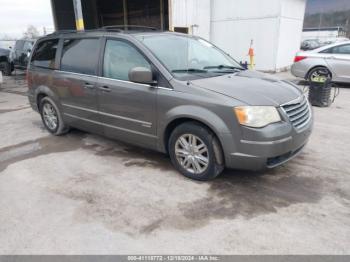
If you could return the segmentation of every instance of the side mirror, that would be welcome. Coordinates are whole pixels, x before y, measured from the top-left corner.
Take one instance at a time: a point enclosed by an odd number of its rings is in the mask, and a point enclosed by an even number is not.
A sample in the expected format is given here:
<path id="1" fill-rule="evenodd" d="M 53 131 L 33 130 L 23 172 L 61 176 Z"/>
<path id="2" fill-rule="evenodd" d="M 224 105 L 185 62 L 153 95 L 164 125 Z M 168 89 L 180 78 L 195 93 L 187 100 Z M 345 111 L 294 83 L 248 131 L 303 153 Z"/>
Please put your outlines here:
<path id="1" fill-rule="evenodd" d="M 147 68 L 143 67 L 137 67 L 130 69 L 130 70 L 128 74 L 129 78 L 129 80 L 132 82 L 153 85 L 157 83 L 153 80 L 153 74 L 151 70 Z"/>

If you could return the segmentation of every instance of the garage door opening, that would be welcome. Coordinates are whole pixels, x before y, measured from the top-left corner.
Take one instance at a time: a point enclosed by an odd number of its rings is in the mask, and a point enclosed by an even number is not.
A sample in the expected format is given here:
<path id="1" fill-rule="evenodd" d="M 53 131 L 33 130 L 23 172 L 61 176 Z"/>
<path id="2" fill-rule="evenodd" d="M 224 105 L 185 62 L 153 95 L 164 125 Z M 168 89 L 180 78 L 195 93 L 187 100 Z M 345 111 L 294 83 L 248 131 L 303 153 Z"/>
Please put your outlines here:
<path id="1" fill-rule="evenodd" d="M 103 26 L 120 25 L 125 25 L 148 26 L 163 30 L 169 30 L 169 7 L 168 0 L 85 0 L 81 0 L 81 4 L 85 29 L 95 29 Z M 51 0 L 52 8 L 56 30 L 76 29 L 75 15 L 74 12 L 73 0 Z"/>

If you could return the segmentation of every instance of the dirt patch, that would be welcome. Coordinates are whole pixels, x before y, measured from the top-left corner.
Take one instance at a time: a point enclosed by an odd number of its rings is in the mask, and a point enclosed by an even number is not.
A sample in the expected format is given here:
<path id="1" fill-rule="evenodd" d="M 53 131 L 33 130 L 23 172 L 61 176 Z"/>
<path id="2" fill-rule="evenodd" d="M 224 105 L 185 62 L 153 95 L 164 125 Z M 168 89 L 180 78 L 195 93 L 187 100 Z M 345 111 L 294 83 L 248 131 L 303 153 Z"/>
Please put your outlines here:
<path id="1" fill-rule="evenodd" d="M 12 112 L 17 111 L 24 110 L 30 108 L 29 106 L 25 107 L 21 107 L 13 109 L 0 109 L 0 114 Z"/>
<path id="2" fill-rule="evenodd" d="M 77 130 L 73 130 L 65 136 L 49 136 L 3 148 L 0 148 L 0 173 L 9 165 L 16 162 L 52 153 L 67 152 L 81 148 L 93 151 L 94 154 L 101 156 L 110 156 L 122 159 L 123 164 L 128 167 L 132 166 L 147 167 L 154 167 L 164 170 L 168 170 L 172 168 L 171 164 L 166 155 L 153 151 L 132 146 L 122 143 L 97 137 L 106 142 L 102 145 L 98 142 L 90 143 L 86 143 L 83 141 L 89 134 Z M 45 129 L 39 120 L 32 123 L 44 130 Z"/>
<path id="3" fill-rule="evenodd" d="M 85 135 L 82 133 L 73 133 L 63 137 L 49 136 L 41 138 L 36 140 L 28 141 L 8 147 L 0 148 L 0 172 L 4 170 L 8 165 L 24 160 L 52 153 L 72 151 L 81 147 L 81 139 L 78 135 L 83 136 Z"/>
<path id="4" fill-rule="evenodd" d="M 259 216 L 277 212 L 281 209 L 294 204 L 307 203 L 317 203 L 324 195 L 324 187 L 330 188 L 328 184 L 317 178 L 311 178 L 300 174 L 296 164 L 290 166 L 278 168 L 272 171 L 263 173 L 257 173 L 233 171 L 228 171 L 212 182 L 202 183 L 185 179 L 174 186 L 179 187 L 198 188 L 195 190 L 203 190 L 205 197 L 194 199 L 191 193 L 184 193 L 180 199 L 174 200 L 169 192 L 172 185 L 163 184 L 161 179 L 156 181 L 140 179 L 136 181 L 131 178 L 131 182 L 121 181 L 117 174 L 113 176 L 102 174 L 82 174 L 65 182 L 63 187 L 57 188 L 55 192 L 73 200 L 81 202 L 74 215 L 76 223 L 89 223 L 99 222 L 112 231 L 125 233 L 133 237 L 157 233 L 158 229 L 169 230 L 192 230 L 206 226 L 214 219 L 234 219 L 238 217 L 249 219 Z"/>
<path id="5" fill-rule="evenodd" d="M 162 154 L 91 135 L 74 130 L 67 135 L 60 137 L 50 136 L 0 149 L 0 172 L 12 163 L 46 154 L 71 151 L 83 148 L 98 156 L 117 158 L 126 167 L 130 168 L 130 179 L 124 177 L 122 181 L 117 172 L 112 174 L 96 173 L 82 173 L 71 176 L 61 185 L 53 185 L 48 190 L 65 197 L 80 202 L 74 214 L 74 220 L 78 223 L 99 222 L 112 231 L 125 233 L 133 237 L 156 233 L 158 229 L 179 230 L 191 230 L 205 226 L 213 220 L 218 219 L 234 219 L 238 217 L 249 219 L 262 215 L 279 212 L 278 210 L 294 204 L 305 203 L 317 203 L 324 195 L 325 187 L 330 191 L 337 191 L 337 184 L 330 181 L 323 180 L 316 176 L 308 177 L 307 172 L 315 173 L 316 168 L 317 156 L 307 151 L 286 165 L 264 173 L 257 173 L 234 171 L 227 171 L 215 180 L 207 183 L 202 183 L 186 179 L 175 173 L 167 174 L 176 177 L 173 183 L 164 183 L 164 178 L 154 179 L 133 173 L 140 168 L 155 168 L 161 171 L 169 171 L 174 170 L 167 156 Z M 173 187 L 189 189 L 182 193 L 180 198 L 173 199 L 170 192 Z M 192 190 L 201 190 L 203 197 L 194 197 Z M 348 199 L 348 194 L 338 190 L 339 195 Z"/>
<path id="6" fill-rule="evenodd" d="M 211 183 L 208 193 L 208 197 L 191 203 L 185 203 L 178 206 L 189 220 L 196 220 L 202 223 L 209 218 L 223 219 L 227 218 L 232 219 L 239 215 L 247 218 L 251 218 L 263 214 L 277 212 L 279 208 L 286 207 L 293 204 L 304 203 L 316 203 L 322 198 L 322 181 L 317 179 L 307 177 L 299 176 L 287 168 L 282 167 L 277 170 L 270 173 L 262 174 L 243 172 L 227 172 L 223 175 Z"/>

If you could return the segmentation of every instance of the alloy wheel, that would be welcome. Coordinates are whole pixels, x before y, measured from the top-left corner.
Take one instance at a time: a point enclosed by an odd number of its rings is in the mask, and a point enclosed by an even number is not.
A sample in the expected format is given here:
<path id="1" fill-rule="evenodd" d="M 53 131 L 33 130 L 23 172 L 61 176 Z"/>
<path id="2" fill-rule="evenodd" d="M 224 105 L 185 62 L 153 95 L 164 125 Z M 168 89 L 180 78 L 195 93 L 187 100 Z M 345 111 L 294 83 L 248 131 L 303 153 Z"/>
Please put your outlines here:
<path id="1" fill-rule="evenodd" d="M 187 171 L 194 174 L 200 174 L 204 172 L 208 168 L 209 162 L 209 151 L 205 143 L 198 137 L 192 134 L 184 134 L 178 138 L 175 144 L 175 152 L 176 158 L 179 164 Z"/>
<path id="2" fill-rule="evenodd" d="M 326 69 L 318 69 L 313 72 L 312 73 L 310 77 L 310 80 L 313 81 L 319 77 L 322 76 L 330 77 L 330 74 L 328 70 Z"/>
<path id="3" fill-rule="evenodd" d="M 52 105 L 48 103 L 45 103 L 43 107 L 43 118 L 46 125 L 50 130 L 54 130 L 57 128 L 58 122 L 58 117 L 56 111 Z"/>

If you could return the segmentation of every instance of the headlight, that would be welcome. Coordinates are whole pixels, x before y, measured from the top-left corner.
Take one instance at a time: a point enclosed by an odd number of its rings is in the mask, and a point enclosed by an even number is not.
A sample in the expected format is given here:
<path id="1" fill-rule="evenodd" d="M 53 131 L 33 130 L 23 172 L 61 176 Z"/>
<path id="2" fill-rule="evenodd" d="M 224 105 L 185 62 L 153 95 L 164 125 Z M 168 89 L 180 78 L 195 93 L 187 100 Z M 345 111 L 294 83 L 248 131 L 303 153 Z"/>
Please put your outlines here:
<path id="1" fill-rule="evenodd" d="M 240 124 L 245 126 L 257 128 L 263 127 L 269 125 L 269 124 L 281 121 L 280 115 L 279 114 L 276 108 L 272 106 L 239 106 L 241 107 L 236 107 L 235 106 L 234 111 Z"/>

